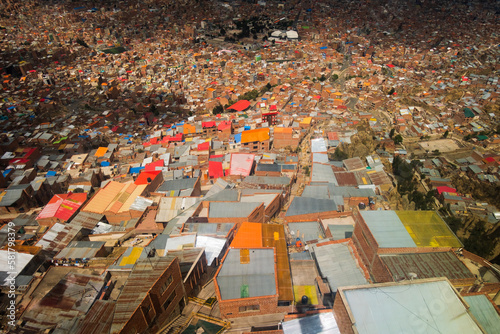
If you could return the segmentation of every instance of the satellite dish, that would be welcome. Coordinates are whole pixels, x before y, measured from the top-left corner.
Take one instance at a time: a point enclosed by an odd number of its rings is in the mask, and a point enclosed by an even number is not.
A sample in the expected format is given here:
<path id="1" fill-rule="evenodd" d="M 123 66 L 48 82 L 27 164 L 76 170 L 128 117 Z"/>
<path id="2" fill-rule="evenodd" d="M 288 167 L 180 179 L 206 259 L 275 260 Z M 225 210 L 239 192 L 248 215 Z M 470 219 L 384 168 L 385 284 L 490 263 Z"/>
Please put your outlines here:
<path id="1" fill-rule="evenodd" d="M 408 275 L 409 276 L 411 280 L 419 278 L 418 277 L 418 275 L 417 274 L 413 272 L 409 272 Z"/>

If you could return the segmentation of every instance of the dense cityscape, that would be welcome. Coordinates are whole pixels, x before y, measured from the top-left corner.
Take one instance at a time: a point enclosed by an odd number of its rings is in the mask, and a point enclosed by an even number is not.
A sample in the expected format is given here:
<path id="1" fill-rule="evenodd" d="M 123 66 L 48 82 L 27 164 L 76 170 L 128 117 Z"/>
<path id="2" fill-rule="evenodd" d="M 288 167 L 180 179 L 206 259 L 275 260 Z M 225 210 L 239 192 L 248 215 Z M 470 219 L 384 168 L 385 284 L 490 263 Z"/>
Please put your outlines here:
<path id="1" fill-rule="evenodd" d="M 28 334 L 145 333 L 184 334 L 255 333 L 265 334 L 368 333 L 500 333 L 500 55 L 500 1 L 362 0 L 246 0 L 152 0 L 140 1 L 0 0 L 0 332 Z"/>

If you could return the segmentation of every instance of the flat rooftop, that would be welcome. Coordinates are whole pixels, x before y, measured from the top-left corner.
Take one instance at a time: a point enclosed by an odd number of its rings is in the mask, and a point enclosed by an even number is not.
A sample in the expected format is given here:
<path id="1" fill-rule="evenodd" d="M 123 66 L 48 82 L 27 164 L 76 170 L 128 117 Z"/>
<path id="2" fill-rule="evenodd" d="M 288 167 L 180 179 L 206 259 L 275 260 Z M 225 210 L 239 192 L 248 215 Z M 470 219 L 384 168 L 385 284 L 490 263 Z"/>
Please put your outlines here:
<path id="1" fill-rule="evenodd" d="M 480 328 L 467 310 L 462 300 L 448 281 L 444 279 L 438 280 L 415 280 L 411 282 L 389 283 L 351 287 L 339 290 L 346 306 L 353 316 L 352 321 L 359 334 L 374 334 L 383 333 L 387 334 L 412 333 L 482 333 Z"/>

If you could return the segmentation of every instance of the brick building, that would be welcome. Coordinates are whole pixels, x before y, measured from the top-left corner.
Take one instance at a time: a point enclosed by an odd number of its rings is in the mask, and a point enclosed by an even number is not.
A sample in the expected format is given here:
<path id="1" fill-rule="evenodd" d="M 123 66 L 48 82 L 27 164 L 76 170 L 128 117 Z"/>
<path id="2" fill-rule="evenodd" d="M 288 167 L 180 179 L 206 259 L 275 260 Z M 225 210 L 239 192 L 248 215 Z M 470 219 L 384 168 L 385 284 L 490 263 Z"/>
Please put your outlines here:
<path id="1" fill-rule="evenodd" d="M 215 276 L 216 292 L 222 316 L 228 318 L 270 314 L 292 311 L 293 296 L 289 264 L 284 230 L 282 225 L 269 224 L 243 223 L 238 231 Z"/>
<path id="2" fill-rule="evenodd" d="M 127 280 L 117 301 L 110 333 L 153 333 L 157 332 L 161 325 L 168 322 L 181 313 L 186 303 L 184 287 L 178 258 L 173 259 L 164 258 L 149 258 L 137 261 L 133 270 Z"/>
<path id="3" fill-rule="evenodd" d="M 248 130 L 242 132 L 241 141 L 241 147 L 249 152 L 256 153 L 256 152 L 269 150 L 270 144 L 269 128 L 258 128 L 260 129 Z"/>
<path id="4" fill-rule="evenodd" d="M 339 288 L 334 304 L 334 314 L 341 333 L 389 333 L 420 332 L 424 333 L 439 332 L 482 333 L 481 329 L 469 312 L 469 306 L 458 294 L 446 278 L 415 280 L 396 283 L 383 283 L 371 285 L 344 287 Z"/>
<path id="5" fill-rule="evenodd" d="M 277 149 L 284 148 L 288 146 L 293 149 L 294 149 L 298 146 L 299 142 L 299 135 L 294 136 L 293 133 L 293 128 L 275 127 L 274 129 L 273 148 Z"/>

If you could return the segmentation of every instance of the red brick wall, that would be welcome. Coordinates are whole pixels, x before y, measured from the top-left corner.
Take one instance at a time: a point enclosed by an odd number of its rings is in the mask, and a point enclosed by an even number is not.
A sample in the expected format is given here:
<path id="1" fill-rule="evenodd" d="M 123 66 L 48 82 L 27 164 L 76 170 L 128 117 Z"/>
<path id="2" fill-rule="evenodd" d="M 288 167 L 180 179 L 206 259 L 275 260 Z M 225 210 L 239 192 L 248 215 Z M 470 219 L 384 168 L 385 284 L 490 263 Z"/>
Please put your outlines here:
<path id="1" fill-rule="evenodd" d="M 176 258 L 163 273 L 155 283 L 130 319 L 121 330 L 120 333 L 132 333 L 143 332 L 148 328 L 151 321 L 155 319 L 153 326 L 157 324 L 161 324 L 177 309 L 180 302 L 185 296 L 183 282 L 178 259 Z M 163 294 L 160 294 L 160 289 L 170 276 L 173 280 Z M 172 295 L 175 290 L 175 297 L 166 309 L 163 308 L 163 305 L 168 298 Z M 144 313 L 148 306 L 150 306 L 150 311 L 146 314 Z"/>
<path id="2" fill-rule="evenodd" d="M 315 221 L 321 219 L 336 218 L 348 215 L 350 214 L 348 212 L 328 211 L 327 212 L 323 212 L 300 215 L 290 216 L 285 216 L 285 221 L 288 222 Z"/>
<path id="3" fill-rule="evenodd" d="M 241 299 L 225 300 L 227 301 L 221 300 L 219 301 L 220 313 L 223 318 L 231 318 L 261 315 L 278 313 L 277 306 L 278 300 L 278 296 L 267 296 L 265 297 L 247 298 Z M 239 309 L 242 306 L 249 306 L 252 305 L 259 305 L 260 309 L 257 311 L 252 311 L 240 312 Z"/>
<path id="4" fill-rule="evenodd" d="M 354 334 L 352 327 L 352 323 L 349 317 L 347 310 L 341 297 L 340 293 L 337 293 L 335 299 L 333 308 L 334 316 L 336 320 L 341 333 L 344 334 Z"/>
<path id="5" fill-rule="evenodd" d="M 394 281 L 392 276 L 389 270 L 383 262 L 381 261 L 379 256 L 376 256 L 376 257 L 373 262 L 371 270 L 371 273 L 376 283 L 389 282 L 390 282 Z"/>

